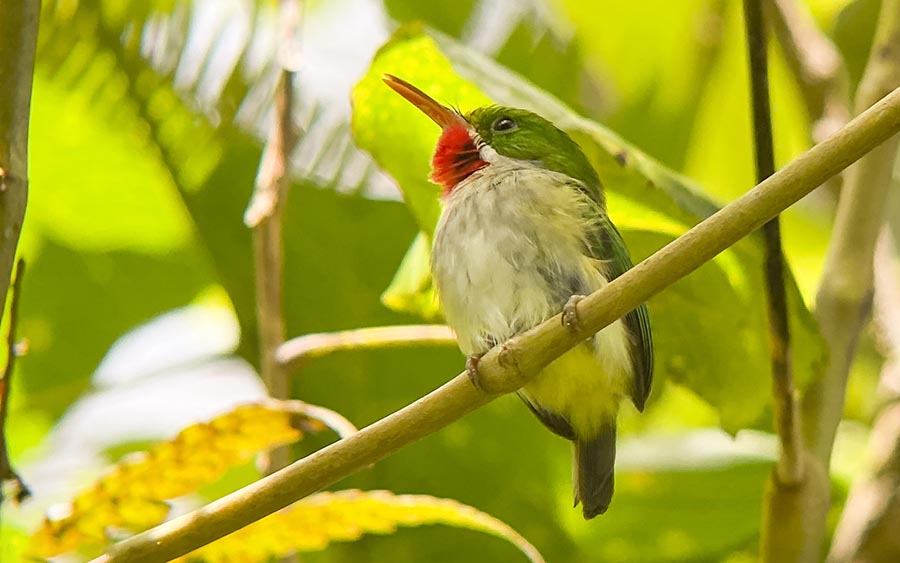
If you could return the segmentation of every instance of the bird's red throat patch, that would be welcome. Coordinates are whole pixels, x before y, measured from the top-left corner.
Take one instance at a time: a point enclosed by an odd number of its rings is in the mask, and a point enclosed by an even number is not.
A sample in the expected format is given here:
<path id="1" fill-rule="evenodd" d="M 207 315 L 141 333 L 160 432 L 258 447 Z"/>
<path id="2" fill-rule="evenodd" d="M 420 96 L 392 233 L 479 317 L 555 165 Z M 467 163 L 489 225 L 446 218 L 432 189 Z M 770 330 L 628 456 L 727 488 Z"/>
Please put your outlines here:
<path id="1" fill-rule="evenodd" d="M 442 186 L 442 196 L 448 196 L 459 183 L 466 179 L 473 173 L 489 164 L 481 159 L 479 151 L 467 128 L 463 125 L 454 125 L 444 130 L 437 144 L 432 160 L 432 172 L 430 176 L 431 181 Z"/>

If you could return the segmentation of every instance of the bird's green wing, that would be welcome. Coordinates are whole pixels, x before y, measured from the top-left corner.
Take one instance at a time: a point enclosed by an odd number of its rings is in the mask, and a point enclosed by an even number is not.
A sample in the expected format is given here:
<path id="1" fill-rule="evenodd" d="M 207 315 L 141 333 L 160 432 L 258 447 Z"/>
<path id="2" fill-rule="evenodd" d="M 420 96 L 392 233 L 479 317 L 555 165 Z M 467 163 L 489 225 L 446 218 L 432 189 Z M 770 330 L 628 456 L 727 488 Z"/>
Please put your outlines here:
<path id="1" fill-rule="evenodd" d="M 653 348 L 651 328 L 648 310 L 645 303 L 624 316 L 624 323 L 631 338 L 630 354 L 634 373 L 634 384 L 631 396 L 634 404 L 639 411 L 643 410 L 651 389 L 653 369 Z M 600 225 L 598 236 L 591 249 L 594 257 L 604 261 L 607 267 L 606 273 L 611 280 L 617 278 L 633 266 L 626 245 L 614 224 L 604 215 Z"/>

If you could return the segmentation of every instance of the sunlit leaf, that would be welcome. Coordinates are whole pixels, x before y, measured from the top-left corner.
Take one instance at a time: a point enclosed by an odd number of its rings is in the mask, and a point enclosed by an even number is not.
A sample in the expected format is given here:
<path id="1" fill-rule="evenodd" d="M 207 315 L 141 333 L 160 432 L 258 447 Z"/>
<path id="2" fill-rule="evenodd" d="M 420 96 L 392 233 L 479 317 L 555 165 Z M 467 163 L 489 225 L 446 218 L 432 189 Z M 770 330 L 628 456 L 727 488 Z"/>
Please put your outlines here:
<path id="1" fill-rule="evenodd" d="M 442 315 L 432 281 L 429 267 L 430 253 L 429 249 L 430 239 L 420 232 L 409 249 L 389 286 L 382 295 L 381 300 L 388 307 L 394 310 L 410 314 L 417 314 L 429 320 L 440 319 Z"/>
<path id="2" fill-rule="evenodd" d="M 209 422 L 188 426 L 171 440 L 158 445 L 148 451 L 128 456 L 72 501 L 65 517 L 56 519 L 47 518 L 31 539 L 29 552 L 36 557 L 49 557 L 74 550 L 88 551 L 105 546 L 110 535 L 121 531 L 136 532 L 147 529 L 162 522 L 169 512 L 168 500 L 195 492 L 198 488 L 219 478 L 230 468 L 250 460 L 259 452 L 302 439 L 304 431 L 319 431 L 326 427 L 322 421 L 306 416 L 291 402 L 268 401 L 264 403 L 244 405 Z"/>
<path id="3" fill-rule="evenodd" d="M 421 87 L 441 101 L 467 109 L 492 101 L 532 109 L 557 123 L 579 142 L 606 186 L 610 212 L 637 261 L 646 258 L 718 208 L 685 178 L 668 170 L 603 126 L 578 116 L 555 99 L 495 63 L 440 34 L 410 27 L 401 29 L 377 55 L 367 76 L 355 87 L 353 128 L 358 143 L 375 157 L 379 164 L 398 181 L 411 210 L 425 234 L 432 233 L 439 210 L 435 187 L 427 183 L 428 163 L 439 132 L 430 120 L 380 82 L 383 73 L 393 73 Z M 657 378 L 668 377 L 690 388 L 718 409 L 723 427 L 731 431 L 759 422 L 770 400 L 769 336 L 766 314 L 762 237 L 750 236 L 649 302 L 656 346 Z M 823 348 L 814 322 L 789 275 L 787 281 L 793 339 L 793 363 L 799 383 L 804 384 L 823 359 Z M 418 287 L 427 291 L 427 245 L 420 242 L 412 250 L 420 255 L 404 259 L 404 267 L 415 271 L 398 273 L 397 279 L 418 280 Z M 390 298 L 405 307 L 428 300 L 424 295 L 408 295 L 404 299 L 394 290 Z"/>
<path id="4" fill-rule="evenodd" d="M 357 541 L 365 534 L 387 534 L 395 532 L 398 528 L 440 524 L 479 531 L 505 539 L 517 547 L 534 563 L 543 563 L 543 559 L 537 549 L 505 523 L 476 509 L 453 500 L 423 495 L 396 495 L 388 491 L 348 491 L 319 493 L 246 527 L 223 539 L 208 545 L 184 557 L 181 561 L 203 561 L 207 563 L 264 563 L 274 557 L 295 553 L 323 550 L 332 542 Z"/>

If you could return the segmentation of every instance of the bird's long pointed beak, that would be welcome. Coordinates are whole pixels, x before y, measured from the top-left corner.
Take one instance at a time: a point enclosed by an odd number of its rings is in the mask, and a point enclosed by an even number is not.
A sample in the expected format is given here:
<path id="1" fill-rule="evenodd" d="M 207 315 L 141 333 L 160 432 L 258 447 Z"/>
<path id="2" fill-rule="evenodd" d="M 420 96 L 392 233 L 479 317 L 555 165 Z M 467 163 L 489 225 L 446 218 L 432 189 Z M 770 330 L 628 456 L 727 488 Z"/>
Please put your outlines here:
<path id="1" fill-rule="evenodd" d="M 465 123 L 461 116 L 456 112 L 438 102 L 418 88 L 407 82 L 397 77 L 390 74 L 383 74 L 383 81 L 391 88 L 398 93 L 428 116 L 443 129 L 456 125 L 460 125 Z"/>

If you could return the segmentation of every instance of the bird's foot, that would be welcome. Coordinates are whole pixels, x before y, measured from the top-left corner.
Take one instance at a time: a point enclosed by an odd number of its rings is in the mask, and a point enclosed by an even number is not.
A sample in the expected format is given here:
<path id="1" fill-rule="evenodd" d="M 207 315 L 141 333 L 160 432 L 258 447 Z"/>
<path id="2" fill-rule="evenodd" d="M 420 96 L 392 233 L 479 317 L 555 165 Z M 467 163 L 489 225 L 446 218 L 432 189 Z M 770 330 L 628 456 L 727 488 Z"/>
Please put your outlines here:
<path id="1" fill-rule="evenodd" d="M 478 365 L 482 355 L 469 355 L 466 360 L 466 374 L 474 387 L 480 391 L 484 391 L 481 381 L 481 377 L 478 369 Z"/>
<path id="2" fill-rule="evenodd" d="M 577 310 L 577 306 L 580 301 L 584 299 L 585 295 L 572 295 L 564 306 L 562 314 L 562 322 L 563 326 L 574 332 L 578 332 L 581 328 Z"/>

